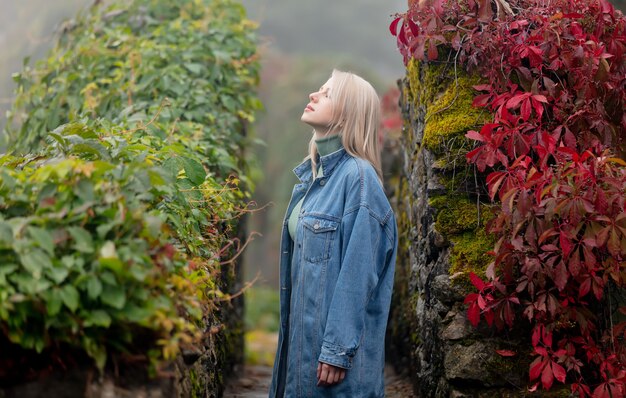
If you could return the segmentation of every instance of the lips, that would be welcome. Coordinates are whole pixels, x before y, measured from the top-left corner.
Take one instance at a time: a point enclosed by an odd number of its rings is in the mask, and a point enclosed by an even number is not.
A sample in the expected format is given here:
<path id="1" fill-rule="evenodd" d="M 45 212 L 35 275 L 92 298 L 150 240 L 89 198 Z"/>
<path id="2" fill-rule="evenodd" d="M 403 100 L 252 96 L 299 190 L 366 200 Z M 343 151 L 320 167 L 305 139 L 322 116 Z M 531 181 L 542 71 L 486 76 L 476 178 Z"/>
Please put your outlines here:
<path id="1" fill-rule="evenodd" d="M 305 110 L 314 111 L 314 109 L 311 105 L 307 105 L 305 109 Z"/>

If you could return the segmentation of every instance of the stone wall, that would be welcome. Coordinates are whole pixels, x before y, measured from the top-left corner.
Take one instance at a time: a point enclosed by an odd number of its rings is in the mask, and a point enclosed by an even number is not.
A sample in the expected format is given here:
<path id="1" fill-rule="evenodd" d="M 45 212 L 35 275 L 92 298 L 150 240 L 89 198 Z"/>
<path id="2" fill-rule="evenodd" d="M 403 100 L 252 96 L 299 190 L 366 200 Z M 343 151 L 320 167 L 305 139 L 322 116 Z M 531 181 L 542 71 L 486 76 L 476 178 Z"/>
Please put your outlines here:
<path id="1" fill-rule="evenodd" d="M 491 214 L 489 200 L 482 187 L 483 177 L 466 164 L 465 155 L 471 148 L 464 134 L 482 122 L 487 116 L 471 106 L 473 95 L 472 88 L 479 80 L 456 71 L 452 63 L 421 64 L 413 60 L 407 68 L 407 76 L 399 84 L 402 92 L 401 105 L 405 122 L 401 149 L 404 165 L 396 181 L 393 202 L 396 207 L 400 237 L 395 287 L 387 343 L 388 356 L 400 370 L 408 371 L 413 379 L 416 393 L 421 397 L 490 397 L 523 396 L 526 392 L 528 362 L 523 352 L 512 358 L 496 354 L 495 349 L 519 350 L 520 337 L 511 333 L 499 334 L 484 324 L 475 330 L 466 319 L 465 294 L 471 290 L 468 274 L 472 271 L 483 276 L 490 259 L 485 253 L 493 247 L 493 239 L 485 234 L 484 227 Z"/>

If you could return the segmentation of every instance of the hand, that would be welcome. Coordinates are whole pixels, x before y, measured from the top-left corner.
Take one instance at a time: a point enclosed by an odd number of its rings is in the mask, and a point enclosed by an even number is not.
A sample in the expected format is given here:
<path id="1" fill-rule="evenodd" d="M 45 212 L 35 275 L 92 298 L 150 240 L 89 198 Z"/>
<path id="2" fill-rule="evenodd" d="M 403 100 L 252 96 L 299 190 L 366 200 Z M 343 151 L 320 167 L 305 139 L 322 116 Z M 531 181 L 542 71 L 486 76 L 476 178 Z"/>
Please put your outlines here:
<path id="1" fill-rule="evenodd" d="M 339 383 L 344 380 L 346 372 L 346 369 L 345 369 L 325 363 L 319 362 L 317 368 L 317 372 L 318 386 L 331 386 Z"/>

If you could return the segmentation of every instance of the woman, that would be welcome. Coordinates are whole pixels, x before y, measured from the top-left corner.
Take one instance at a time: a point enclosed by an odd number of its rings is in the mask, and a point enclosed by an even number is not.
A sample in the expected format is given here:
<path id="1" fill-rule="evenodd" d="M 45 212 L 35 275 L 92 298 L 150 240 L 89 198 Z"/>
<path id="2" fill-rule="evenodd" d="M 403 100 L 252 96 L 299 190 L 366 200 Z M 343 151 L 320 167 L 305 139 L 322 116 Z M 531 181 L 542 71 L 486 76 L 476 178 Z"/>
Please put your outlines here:
<path id="1" fill-rule="evenodd" d="M 280 267 L 280 300 L 281 326 L 269 397 L 384 397 L 384 338 L 392 290 L 397 239 L 395 217 L 383 190 L 378 135 L 380 108 L 378 96 L 370 84 L 356 75 L 335 70 L 329 80 L 316 92 L 309 95 L 310 100 L 300 119 L 314 128 L 309 155 L 294 171 L 300 181 L 294 188 L 283 225 Z"/>

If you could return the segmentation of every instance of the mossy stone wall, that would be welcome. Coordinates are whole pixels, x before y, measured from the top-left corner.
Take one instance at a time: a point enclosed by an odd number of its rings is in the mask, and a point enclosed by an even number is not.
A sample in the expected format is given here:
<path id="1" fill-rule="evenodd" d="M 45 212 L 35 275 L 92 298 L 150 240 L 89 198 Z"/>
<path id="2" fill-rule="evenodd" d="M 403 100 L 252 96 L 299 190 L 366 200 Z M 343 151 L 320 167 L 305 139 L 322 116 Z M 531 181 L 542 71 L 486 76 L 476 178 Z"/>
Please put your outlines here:
<path id="1" fill-rule="evenodd" d="M 393 202 L 396 208 L 400 237 L 396 277 L 387 345 L 388 357 L 399 367 L 410 372 L 416 391 L 420 397 L 435 397 L 524 396 L 528 365 L 517 358 L 506 358 L 496 354 L 495 349 L 518 349 L 519 336 L 494 337 L 491 329 L 484 326 L 474 329 L 467 320 L 464 297 L 471 287 L 468 276 L 470 271 L 483 275 L 491 258 L 485 253 L 493 247 L 494 239 L 485 233 L 485 224 L 493 213 L 483 186 L 484 178 L 468 165 L 464 157 L 472 145 L 464 136 L 466 132 L 480 126 L 490 115 L 472 107 L 473 87 L 480 80 L 455 68 L 453 63 L 420 63 L 412 60 L 407 69 L 407 76 L 400 82 L 402 111 L 405 121 L 401 149 L 404 165 L 396 180 Z"/>

